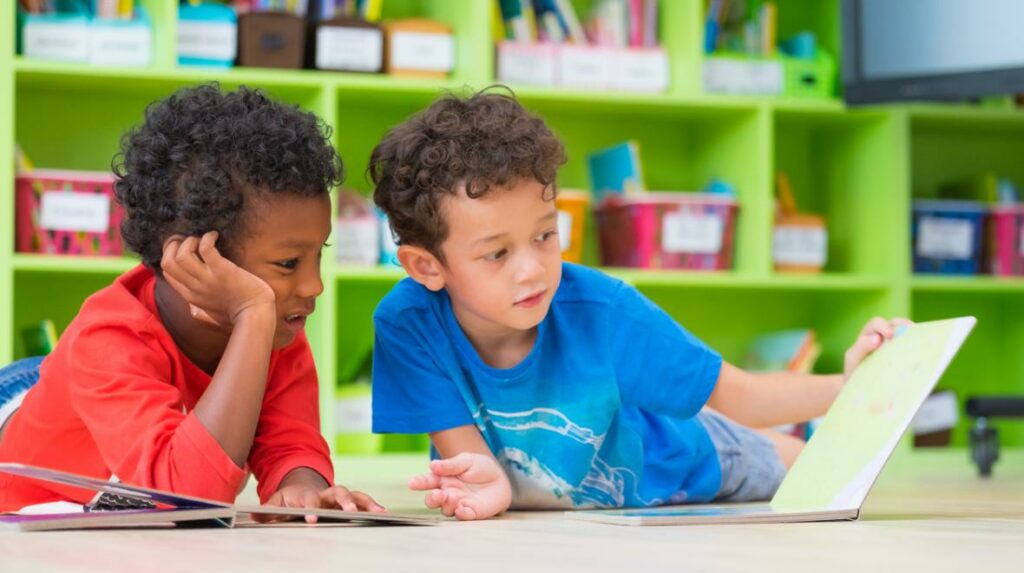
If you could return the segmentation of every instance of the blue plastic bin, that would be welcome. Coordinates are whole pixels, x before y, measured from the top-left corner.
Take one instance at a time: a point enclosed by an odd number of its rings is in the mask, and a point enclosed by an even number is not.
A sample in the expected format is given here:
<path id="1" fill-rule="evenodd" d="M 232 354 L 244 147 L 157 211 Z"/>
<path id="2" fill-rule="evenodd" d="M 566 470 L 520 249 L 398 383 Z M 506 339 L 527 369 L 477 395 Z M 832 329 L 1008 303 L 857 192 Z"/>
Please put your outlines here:
<path id="1" fill-rule="evenodd" d="M 987 213 L 987 207 L 981 202 L 952 200 L 916 200 L 913 204 L 912 238 L 913 246 L 913 268 L 915 273 L 926 273 L 956 275 L 974 275 L 981 271 L 984 226 Z"/>

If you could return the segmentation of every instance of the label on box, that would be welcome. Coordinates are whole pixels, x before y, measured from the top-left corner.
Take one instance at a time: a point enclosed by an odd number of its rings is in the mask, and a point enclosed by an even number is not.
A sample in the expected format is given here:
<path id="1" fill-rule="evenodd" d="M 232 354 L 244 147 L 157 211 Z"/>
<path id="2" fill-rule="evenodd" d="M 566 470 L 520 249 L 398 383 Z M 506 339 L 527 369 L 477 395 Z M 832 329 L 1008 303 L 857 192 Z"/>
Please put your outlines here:
<path id="1" fill-rule="evenodd" d="M 922 257 L 938 259 L 965 260 L 970 258 L 974 250 L 974 225 L 971 221 L 949 218 L 929 217 L 925 216 L 920 218 L 918 223 L 917 254 Z"/>
<path id="2" fill-rule="evenodd" d="M 108 231 L 110 211 L 110 196 L 93 193 L 83 193 L 67 191 L 43 193 L 40 210 L 40 227 L 45 230 L 56 230 L 101 233 Z"/>
<path id="3" fill-rule="evenodd" d="M 818 227 L 794 226 L 783 226 L 775 226 L 773 245 L 773 259 L 776 264 L 818 267 L 824 267 L 827 257 L 827 234 L 825 229 Z"/>
<path id="4" fill-rule="evenodd" d="M 709 58 L 704 62 L 703 71 L 704 90 L 712 92 L 748 94 L 779 94 L 783 92 L 784 78 L 783 65 L 777 61 L 749 61 L 724 58 Z"/>
<path id="5" fill-rule="evenodd" d="M 178 57 L 228 62 L 232 62 L 236 59 L 237 41 L 237 25 L 232 22 L 202 21 L 193 20 L 183 20 L 178 23 Z"/>
<path id="6" fill-rule="evenodd" d="M 568 87 L 587 88 L 607 88 L 611 85 L 612 65 L 610 54 L 607 50 L 584 47 L 568 46 L 563 46 L 558 54 L 558 74 L 561 85 Z"/>
<path id="7" fill-rule="evenodd" d="M 951 391 L 934 393 L 926 399 L 912 420 L 911 426 L 914 434 L 928 434 L 953 428 L 958 421 L 958 406 L 955 393 Z"/>
<path id="8" fill-rule="evenodd" d="M 615 56 L 615 68 L 612 78 L 613 87 L 621 90 L 645 92 L 659 92 L 664 91 L 668 88 L 669 80 L 669 69 L 667 55 L 662 50 L 619 50 Z"/>
<path id="9" fill-rule="evenodd" d="M 101 25 L 93 24 L 91 34 L 90 63 L 94 65 L 123 66 L 143 67 L 149 65 L 151 61 L 152 45 L 150 27 L 142 25 Z"/>
<path id="10" fill-rule="evenodd" d="M 334 423 L 336 433 L 372 433 L 372 414 L 371 395 L 368 391 L 365 395 L 346 396 L 337 398 L 335 402 L 335 414 Z"/>
<path id="11" fill-rule="evenodd" d="M 664 215 L 662 222 L 662 250 L 669 253 L 717 254 L 721 251 L 724 228 L 724 221 L 718 215 L 697 214 L 686 212 L 672 212 Z"/>
<path id="12" fill-rule="evenodd" d="M 23 50 L 26 57 L 65 61 L 74 61 L 81 62 L 88 61 L 90 48 L 89 31 L 88 25 L 84 20 L 80 22 L 42 22 L 30 21 L 25 24 L 23 31 Z"/>
<path id="13" fill-rule="evenodd" d="M 362 218 L 339 220 L 337 224 L 335 236 L 338 262 L 367 265 L 374 265 L 380 260 L 380 246 L 378 240 L 378 220 L 372 216 Z"/>
<path id="14" fill-rule="evenodd" d="M 573 219 L 572 215 L 568 212 L 559 210 L 558 212 L 557 227 L 561 251 L 564 252 L 568 250 L 571 246 L 571 234 Z"/>
<path id="15" fill-rule="evenodd" d="M 454 68 L 454 41 L 452 36 L 448 34 L 443 34 L 412 32 L 397 32 L 392 35 L 390 43 L 391 52 L 390 59 L 390 66 L 398 69 L 447 72 Z"/>
<path id="16" fill-rule="evenodd" d="M 342 27 L 325 25 L 318 28 L 316 43 L 316 68 L 323 69 L 368 72 L 381 71 L 383 54 L 383 35 L 381 30 L 372 28 Z"/>
<path id="17" fill-rule="evenodd" d="M 507 43 L 499 45 L 498 52 L 498 79 L 503 82 L 542 86 L 551 86 L 555 84 L 555 58 L 553 50 L 543 46 L 524 44 Z"/>

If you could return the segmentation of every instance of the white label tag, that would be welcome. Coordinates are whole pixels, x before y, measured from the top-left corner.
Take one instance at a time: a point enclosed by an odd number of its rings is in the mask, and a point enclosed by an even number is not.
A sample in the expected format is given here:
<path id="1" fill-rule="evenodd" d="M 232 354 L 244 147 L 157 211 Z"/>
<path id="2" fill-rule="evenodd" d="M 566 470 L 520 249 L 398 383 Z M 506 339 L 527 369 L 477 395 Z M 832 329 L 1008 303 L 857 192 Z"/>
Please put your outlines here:
<path id="1" fill-rule="evenodd" d="M 955 392 L 947 391 L 930 395 L 924 402 L 914 417 L 911 424 L 914 434 L 928 434 L 953 428 L 958 421 L 958 407 Z"/>
<path id="2" fill-rule="evenodd" d="M 704 86 L 707 91 L 723 93 L 768 94 L 778 94 L 783 92 L 783 68 L 780 62 L 770 61 L 743 61 L 739 60 L 710 58 L 704 61 L 703 70 L 703 76 Z"/>
<path id="3" fill-rule="evenodd" d="M 317 31 L 316 54 L 316 68 L 323 69 L 368 72 L 381 71 L 383 56 L 383 35 L 379 29 L 329 26 L 320 26 Z"/>
<path id="4" fill-rule="evenodd" d="M 568 212 L 559 210 L 558 212 L 557 227 L 561 251 L 564 252 L 568 250 L 571 246 L 571 235 L 573 219 L 572 215 Z"/>
<path id="5" fill-rule="evenodd" d="M 499 45 L 498 52 L 498 68 L 499 80 L 503 82 L 542 86 L 551 86 L 555 84 L 555 59 L 554 52 L 547 46 L 508 43 Z"/>
<path id="6" fill-rule="evenodd" d="M 922 257 L 941 259 L 963 260 L 971 258 L 974 248 L 974 225 L 969 221 L 949 218 L 929 217 L 920 217 L 918 224 L 917 254 Z"/>
<path id="7" fill-rule="evenodd" d="M 724 222 L 721 217 L 714 215 L 699 215 L 687 212 L 673 212 L 664 215 L 662 223 L 662 251 L 673 253 L 717 254 L 721 251 L 724 227 Z"/>
<path id="8" fill-rule="evenodd" d="M 788 226 L 775 226 L 774 232 L 773 251 L 773 259 L 776 264 L 824 267 L 827 257 L 827 234 L 824 228 L 816 227 Z"/>
<path id="9" fill-rule="evenodd" d="M 40 213 L 40 227 L 45 230 L 54 230 L 102 233 L 108 230 L 110 210 L 110 198 L 105 195 L 65 191 L 44 193 L 42 197 Z"/>
<path id="10" fill-rule="evenodd" d="M 65 61 L 88 62 L 90 49 L 89 28 L 86 22 L 64 23 L 40 22 L 29 21 L 25 25 L 23 31 L 23 39 L 24 53 L 26 57 Z"/>
<path id="11" fill-rule="evenodd" d="M 339 433 L 372 433 L 372 411 L 371 396 L 368 392 L 366 395 L 338 398 L 335 402 L 335 431 Z"/>
<path id="12" fill-rule="evenodd" d="M 445 34 L 410 32 L 397 32 L 392 35 L 390 62 L 391 67 L 399 69 L 447 72 L 454 68 L 454 41 L 451 35 Z"/>
<path id="13" fill-rule="evenodd" d="M 347 263 L 367 265 L 376 264 L 380 258 L 380 246 L 378 240 L 378 220 L 374 217 L 365 217 L 367 218 L 342 220 L 338 222 L 335 234 L 337 259 L 339 263 Z"/>
<path id="14" fill-rule="evenodd" d="M 1020 233 L 1019 252 L 1022 257 L 1024 257 L 1024 219 L 1019 219 L 1020 229 Z"/>
<path id="15" fill-rule="evenodd" d="M 152 47 L 150 27 L 140 25 L 121 26 L 113 25 L 97 25 L 93 24 L 91 32 L 90 64 L 95 65 L 122 66 L 142 67 L 150 64 Z"/>
<path id="16" fill-rule="evenodd" d="M 232 62 L 236 59 L 237 43 L 237 26 L 231 22 L 222 22 L 183 20 L 178 23 L 178 57 Z"/>
<path id="17" fill-rule="evenodd" d="M 659 92 L 664 91 L 668 88 L 669 80 L 668 60 L 666 54 L 659 50 L 619 50 L 614 57 L 615 67 L 612 79 L 614 88 L 628 91 L 649 92 Z"/>
<path id="18" fill-rule="evenodd" d="M 558 73 L 560 84 L 567 87 L 607 89 L 611 85 L 612 63 L 609 51 L 601 49 L 570 46 L 563 46 L 559 52 L 558 59 L 559 64 Z"/>

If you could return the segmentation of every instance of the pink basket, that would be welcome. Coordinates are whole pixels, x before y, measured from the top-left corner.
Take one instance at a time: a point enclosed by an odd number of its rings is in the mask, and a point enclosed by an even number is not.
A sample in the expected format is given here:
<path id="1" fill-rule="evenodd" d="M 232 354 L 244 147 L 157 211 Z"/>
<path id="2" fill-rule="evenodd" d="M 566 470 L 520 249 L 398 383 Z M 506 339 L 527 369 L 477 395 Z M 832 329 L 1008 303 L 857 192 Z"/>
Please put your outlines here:
<path id="1" fill-rule="evenodd" d="M 1024 205 L 996 206 L 991 209 L 988 228 L 989 240 L 989 266 L 991 274 L 1000 276 L 1024 275 Z"/>
<path id="2" fill-rule="evenodd" d="M 736 219 L 738 207 L 734 199 L 711 194 L 659 192 L 610 197 L 596 210 L 604 265 L 645 268 L 708 270 L 726 270 L 731 268 Z"/>
<path id="3" fill-rule="evenodd" d="M 123 211 L 114 199 L 113 190 L 114 177 L 111 173 L 50 170 L 37 170 L 17 176 L 15 182 L 16 210 L 16 248 L 17 252 L 74 255 L 121 255 L 123 251 L 120 228 Z"/>

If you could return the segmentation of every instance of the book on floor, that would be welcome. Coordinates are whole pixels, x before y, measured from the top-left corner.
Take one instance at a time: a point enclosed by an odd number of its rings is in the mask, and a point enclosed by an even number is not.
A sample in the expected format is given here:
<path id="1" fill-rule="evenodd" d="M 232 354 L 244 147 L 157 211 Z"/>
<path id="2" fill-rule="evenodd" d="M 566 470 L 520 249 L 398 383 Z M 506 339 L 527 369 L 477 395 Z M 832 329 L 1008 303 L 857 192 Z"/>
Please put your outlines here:
<path id="1" fill-rule="evenodd" d="M 429 525 L 438 523 L 439 518 L 431 516 L 367 512 L 350 512 L 332 509 L 293 508 L 237 505 L 121 483 L 106 481 L 50 469 L 14 463 L 0 463 L 0 472 L 80 488 L 98 493 L 94 502 L 86 506 L 65 502 L 46 504 L 24 508 L 18 512 L 0 514 L 0 528 L 6 527 L 29 531 L 81 529 L 185 526 L 230 528 L 238 526 L 273 526 L 302 519 L 306 516 L 316 516 L 318 521 L 312 526 L 335 526 L 339 524 L 410 525 Z M 260 518 L 276 518 L 274 522 L 260 523 Z"/>
<path id="2" fill-rule="evenodd" d="M 863 361 L 844 386 L 819 427 L 788 473 L 769 504 L 700 505 L 614 510 L 575 511 L 566 513 L 566 518 L 620 525 L 682 525 L 738 523 L 775 523 L 850 520 L 858 519 L 864 500 L 920 407 L 932 390 L 976 323 L 972 316 L 913 324 L 898 329 L 896 335 Z"/>

